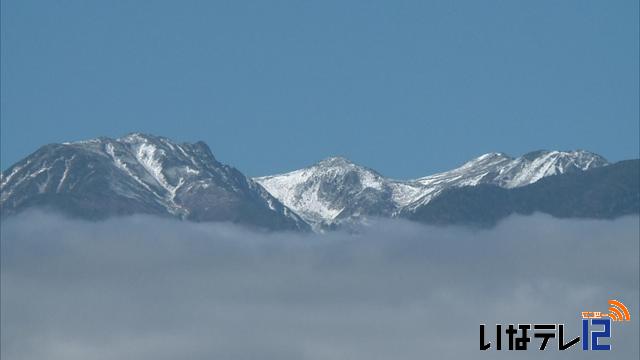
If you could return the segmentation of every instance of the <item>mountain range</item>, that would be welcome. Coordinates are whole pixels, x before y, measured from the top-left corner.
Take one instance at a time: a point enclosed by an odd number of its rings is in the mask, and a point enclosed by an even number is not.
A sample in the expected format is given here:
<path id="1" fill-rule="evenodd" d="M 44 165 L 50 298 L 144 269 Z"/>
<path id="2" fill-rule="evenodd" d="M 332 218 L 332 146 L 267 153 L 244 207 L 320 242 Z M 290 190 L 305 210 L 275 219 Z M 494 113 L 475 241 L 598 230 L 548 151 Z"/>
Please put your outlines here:
<path id="1" fill-rule="evenodd" d="M 177 144 L 165 137 L 134 133 L 117 139 L 103 138 L 44 146 L 7 169 L 0 177 L 0 205 L 3 218 L 33 208 L 47 208 L 75 217 L 97 219 L 137 213 L 171 217 L 194 221 L 226 221 L 270 230 L 321 231 L 358 225 L 373 217 L 398 217 L 431 224 L 458 224 L 489 227 L 508 215 L 541 212 L 558 217 L 611 218 L 640 212 L 640 161 L 636 159 L 611 164 L 602 156 L 586 151 L 536 151 L 514 158 L 502 153 L 485 154 L 452 170 L 411 180 L 390 179 L 369 168 L 358 165 L 342 157 L 330 157 L 308 167 L 283 174 L 249 178 L 233 167 L 218 162 L 204 142 Z"/>

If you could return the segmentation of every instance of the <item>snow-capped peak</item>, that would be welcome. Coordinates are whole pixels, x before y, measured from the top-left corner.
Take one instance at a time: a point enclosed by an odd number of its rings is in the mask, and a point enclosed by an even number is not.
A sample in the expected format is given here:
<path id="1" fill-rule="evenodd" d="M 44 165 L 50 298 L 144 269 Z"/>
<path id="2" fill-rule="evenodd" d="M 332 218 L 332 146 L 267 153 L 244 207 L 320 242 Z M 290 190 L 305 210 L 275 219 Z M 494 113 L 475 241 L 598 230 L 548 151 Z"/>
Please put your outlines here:
<path id="1" fill-rule="evenodd" d="M 283 174 L 255 178 L 263 187 L 287 206 L 295 211 L 308 222 L 315 225 L 323 222 L 330 223 L 339 216 L 350 204 L 353 199 L 358 197 L 364 192 L 379 192 L 387 190 L 386 180 L 376 172 L 363 166 L 358 165 L 343 157 L 328 157 L 309 167 Z"/>
<path id="2" fill-rule="evenodd" d="M 491 182 L 503 187 L 510 188 L 524 186 L 533 183 L 547 176 L 555 175 L 587 170 L 596 167 L 606 166 L 608 164 L 607 160 L 596 154 L 584 150 L 568 151 L 556 151 L 540 150 L 525 154 L 518 158 L 514 159 L 499 170 L 499 174 Z"/>
<path id="3" fill-rule="evenodd" d="M 103 137 L 89 140 L 46 145 L 27 158 L 8 169 L 7 174 L 2 174 L 0 202 L 17 208 L 37 194 L 55 193 L 59 196 L 79 197 L 81 202 L 91 202 L 94 197 L 107 196 L 110 200 L 98 206 L 90 203 L 89 208 L 98 208 L 105 213 L 123 211 L 136 211 L 166 214 L 183 218 L 242 221 L 254 215 L 251 221 L 264 222 L 273 219 L 273 227 L 307 228 L 306 224 L 258 184 L 246 177 L 233 167 L 218 163 L 205 143 L 201 142 L 193 143 L 176 143 L 167 138 L 138 133 L 131 133 L 116 139 Z M 81 192 L 89 187 L 92 191 L 86 194 Z M 245 214 L 239 209 L 252 209 Z M 110 203 L 116 204 L 110 209 Z"/>
<path id="4" fill-rule="evenodd" d="M 341 156 L 333 156 L 324 159 L 318 162 L 315 166 L 328 167 L 336 167 L 353 166 L 357 166 L 357 165 L 353 163 L 353 162 L 346 158 Z"/>

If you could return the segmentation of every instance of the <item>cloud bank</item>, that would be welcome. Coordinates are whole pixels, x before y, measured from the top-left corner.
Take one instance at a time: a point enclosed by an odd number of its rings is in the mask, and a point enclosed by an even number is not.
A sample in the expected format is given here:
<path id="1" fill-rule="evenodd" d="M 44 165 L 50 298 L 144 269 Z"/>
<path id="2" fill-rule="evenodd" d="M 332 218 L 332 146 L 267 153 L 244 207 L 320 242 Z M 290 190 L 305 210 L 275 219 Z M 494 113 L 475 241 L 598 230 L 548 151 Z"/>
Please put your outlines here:
<path id="1" fill-rule="evenodd" d="M 1 232 L 1 359 L 229 359 L 373 359 L 561 358 L 638 358 L 639 251 L 640 221 L 637 216 L 608 221 L 555 219 L 545 216 L 511 217 L 492 230 L 475 231 L 453 227 L 431 227 L 395 220 L 374 221 L 359 234 L 330 233 L 326 234 L 258 233 L 228 224 L 198 224 L 140 216 L 113 219 L 96 223 L 65 219 L 51 214 L 33 213 L 3 220 Z M 479 351 L 479 323 L 566 323 L 567 337 L 580 335 L 579 316 L 581 310 L 605 310 L 609 298 L 619 298 L 631 309 L 631 323 L 614 323 L 611 353 L 585 353 L 577 347 L 558 353 L 554 340 L 543 354 L 537 350 L 538 339 L 532 340 L 530 351 Z"/>

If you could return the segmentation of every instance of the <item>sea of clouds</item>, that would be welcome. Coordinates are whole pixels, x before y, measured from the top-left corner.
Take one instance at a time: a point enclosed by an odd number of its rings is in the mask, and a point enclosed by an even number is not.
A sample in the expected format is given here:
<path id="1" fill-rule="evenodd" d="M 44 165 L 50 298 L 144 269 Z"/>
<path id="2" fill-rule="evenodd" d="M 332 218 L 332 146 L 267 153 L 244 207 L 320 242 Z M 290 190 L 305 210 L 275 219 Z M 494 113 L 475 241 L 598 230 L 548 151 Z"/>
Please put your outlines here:
<path id="1" fill-rule="evenodd" d="M 56 360 L 133 359 L 308 359 L 312 360 L 349 359 L 357 360 L 510 358 L 551 359 L 605 358 L 637 359 L 639 355 L 639 258 L 640 218 L 636 216 L 612 220 L 561 220 L 542 215 L 510 217 L 491 230 L 476 230 L 457 227 L 433 227 L 397 220 L 375 220 L 355 235 L 338 232 L 322 234 L 262 233 L 227 224 L 200 224 L 141 216 L 124 217 L 100 222 L 88 222 L 35 212 L 6 219 L 1 222 L 1 356 L 3 360 L 38 359 Z M 631 310 L 632 322 L 613 324 L 612 352 L 583 352 L 579 345 L 560 353 L 554 339 L 543 354 L 537 349 L 540 339 L 533 339 L 529 351 L 479 351 L 479 324 L 486 323 L 491 334 L 496 323 L 566 323 L 567 338 L 580 335 L 580 311 L 607 311 L 607 299 L 620 298 Z"/>

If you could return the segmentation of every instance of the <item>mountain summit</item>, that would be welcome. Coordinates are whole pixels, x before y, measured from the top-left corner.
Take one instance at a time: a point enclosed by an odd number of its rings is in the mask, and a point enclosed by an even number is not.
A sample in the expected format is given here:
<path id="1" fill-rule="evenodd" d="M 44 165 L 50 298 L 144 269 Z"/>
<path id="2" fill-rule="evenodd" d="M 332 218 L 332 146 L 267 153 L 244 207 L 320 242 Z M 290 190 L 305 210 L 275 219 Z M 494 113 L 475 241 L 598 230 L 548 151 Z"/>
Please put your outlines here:
<path id="1" fill-rule="evenodd" d="M 304 220 L 313 225 L 327 224 L 335 219 L 364 215 L 372 215 L 383 216 L 390 215 L 394 208 L 391 198 L 392 189 L 388 180 L 373 170 L 356 164 L 342 157 L 329 157 L 309 167 L 284 174 L 254 178 L 254 180 L 262 185 L 275 197 L 299 214 Z"/>
<path id="2" fill-rule="evenodd" d="M 308 228 L 307 224 L 256 183 L 234 168 L 218 162 L 204 142 L 177 144 L 166 138 L 137 133 L 133 133 L 118 139 L 102 138 L 44 146 L 3 173 L 0 187 L 1 195 L 0 201 L 3 216 L 36 206 L 56 209 L 70 215 L 92 218 L 103 218 L 108 216 L 141 213 L 176 217 L 196 221 L 227 221 L 274 229 L 292 229 L 299 230 Z"/>

